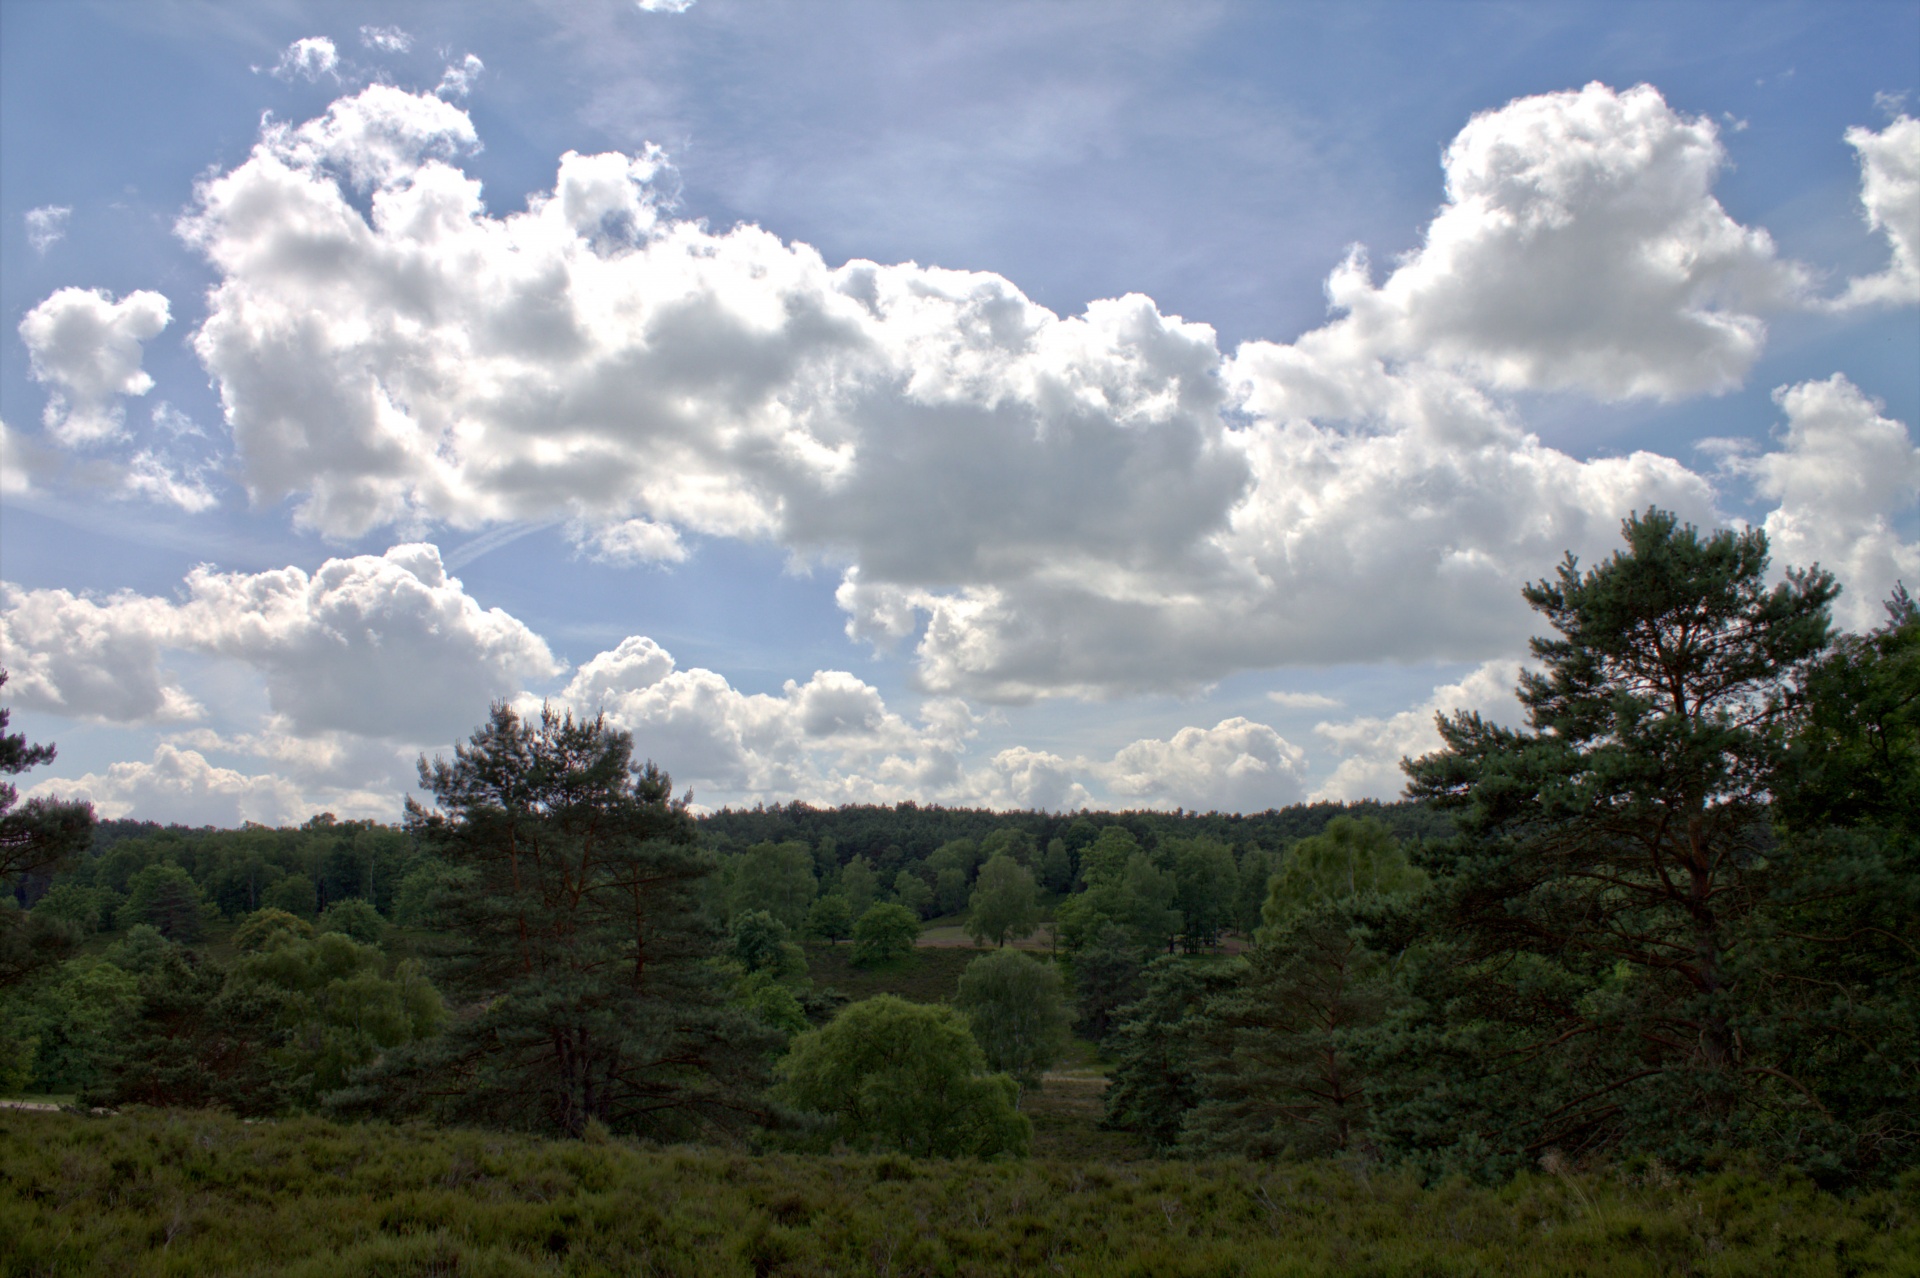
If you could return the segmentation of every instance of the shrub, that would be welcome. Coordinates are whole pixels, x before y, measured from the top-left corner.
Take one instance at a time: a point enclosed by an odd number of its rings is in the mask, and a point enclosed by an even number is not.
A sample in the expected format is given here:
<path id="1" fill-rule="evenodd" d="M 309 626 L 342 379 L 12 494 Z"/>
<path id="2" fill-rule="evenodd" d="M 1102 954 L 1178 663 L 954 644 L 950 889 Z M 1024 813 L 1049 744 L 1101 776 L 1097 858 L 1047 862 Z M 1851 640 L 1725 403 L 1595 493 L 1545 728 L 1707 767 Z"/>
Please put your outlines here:
<path id="1" fill-rule="evenodd" d="M 798 1035 L 777 1068 L 781 1081 L 775 1093 L 784 1102 L 825 1117 L 824 1137 L 861 1150 L 892 1149 L 920 1157 L 988 1157 L 1002 1153 L 1025 1154 L 1031 1139 L 1031 1122 L 1016 1110 L 1017 1085 L 1004 1074 L 986 1075 L 987 1061 L 959 1013 L 952 1008 L 911 1003 L 889 994 L 843 1008 L 827 1026 Z"/>

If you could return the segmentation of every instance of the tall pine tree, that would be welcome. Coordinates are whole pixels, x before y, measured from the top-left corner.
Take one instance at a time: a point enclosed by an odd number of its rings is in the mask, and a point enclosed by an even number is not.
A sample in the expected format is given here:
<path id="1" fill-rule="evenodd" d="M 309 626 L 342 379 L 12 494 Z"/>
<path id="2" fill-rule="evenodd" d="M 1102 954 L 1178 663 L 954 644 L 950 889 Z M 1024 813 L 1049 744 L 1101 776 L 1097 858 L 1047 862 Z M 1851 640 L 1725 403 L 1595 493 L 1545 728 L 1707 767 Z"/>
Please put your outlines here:
<path id="1" fill-rule="evenodd" d="M 616 1132 L 675 1139 L 760 1122 L 767 1053 L 777 1040 L 746 1012 L 729 1005 L 723 976 L 711 962 L 720 938 L 699 906 L 696 888 L 710 866 L 696 853 L 692 823 L 660 769 L 633 764 L 631 738 L 598 718 L 584 721 L 545 710 L 536 724 L 500 704 L 453 760 L 421 761 L 422 786 L 434 795 L 436 811 L 409 802 L 408 826 L 426 850 L 450 867 L 430 900 L 424 922 L 434 933 L 435 979 L 453 1013 L 446 1032 L 420 1047 L 395 1052 L 342 1102 L 344 1108 L 377 1107 L 383 1095 L 453 1120 L 574 1134 L 595 1120 Z"/>
<path id="2" fill-rule="evenodd" d="M 1558 1148 L 1569 1154 L 1611 1146 L 1689 1160 L 1716 1143 L 1743 1144 L 1769 1109 L 1815 1104 L 1795 1062 L 1763 1050 L 1746 1026 L 1767 1014 L 1741 976 L 1741 945 L 1785 873 L 1769 821 L 1768 798 L 1781 766 L 1794 680 L 1827 648 L 1833 579 L 1821 570 L 1795 571 L 1769 586 L 1766 538 L 1760 531 L 1703 533 L 1656 509 L 1624 523 L 1626 548 L 1584 573 L 1573 558 L 1523 593 L 1558 634 L 1531 642 L 1543 670 L 1523 673 L 1518 691 L 1531 727 L 1512 731 L 1467 713 L 1440 720 L 1445 749 L 1407 764 L 1411 794 L 1455 811 L 1463 837 L 1432 863 L 1437 880 L 1424 912 L 1428 1006 L 1445 1011 L 1447 1048 L 1425 1056 L 1402 1098 L 1399 1139 L 1417 1144 L 1479 1141 L 1478 1166 L 1489 1171 Z M 1434 1070 L 1451 1051 L 1446 1083 L 1436 1084 Z"/>

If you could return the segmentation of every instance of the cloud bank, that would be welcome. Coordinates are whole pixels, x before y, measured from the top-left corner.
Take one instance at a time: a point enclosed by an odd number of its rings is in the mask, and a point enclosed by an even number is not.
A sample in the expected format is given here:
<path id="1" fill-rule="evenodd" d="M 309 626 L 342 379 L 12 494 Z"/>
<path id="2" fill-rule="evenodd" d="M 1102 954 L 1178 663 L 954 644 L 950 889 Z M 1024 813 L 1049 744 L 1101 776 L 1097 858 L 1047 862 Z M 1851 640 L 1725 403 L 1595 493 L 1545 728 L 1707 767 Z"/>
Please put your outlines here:
<path id="1" fill-rule="evenodd" d="M 339 538 L 387 528 L 565 519 L 589 552 L 620 562 L 681 560 L 684 533 L 776 540 L 800 560 L 837 567 L 849 635 L 885 647 L 911 644 L 919 685 L 933 693 L 999 701 L 1197 689 L 1236 670 L 1343 660 L 1477 660 L 1515 647 L 1529 623 L 1515 591 L 1528 566 L 1608 546 L 1624 513 L 1658 503 L 1705 522 L 1717 516 L 1712 480 L 1656 453 L 1581 460 L 1541 443 L 1496 395 L 1513 389 L 1663 399 L 1728 390 L 1758 357 L 1771 310 L 1808 305 L 1805 269 L 1780 258 L 1765 231 L 1738 225 L 1711 195 L 1725 156 L 1713 122 L 1675 113 L 1654 89 L 1595 86 L 1526 99 L 1475 117 L 1445 152 L 1446 201 L 1417 248 L 1376 286 L 1358 250 L 1328 280 L 1335 319 L 1290 344 L 1251 342 L 1225 355 L 1210 330 L 1128 295 L 1061 317 L 996 275 L 853 260 L 837 267 L 752 225 L 717 231 L 673 216 L 661 154 L 562 156 L 554 185 L 517 212 L 492 213 L 459 160 L 480 144 L 468 115 L 443 100 L 379 85 L 338 101 L 316 121 L 270 128 L 246 162 L 205 182 L 181 230 L 221 274 L 195 345 L 221 392 L 243 482 L 257 504 L 294 498 L 299 522 Z M 1872 195 L 1868 206 L 1897 239 L 1899 197 Z"/>

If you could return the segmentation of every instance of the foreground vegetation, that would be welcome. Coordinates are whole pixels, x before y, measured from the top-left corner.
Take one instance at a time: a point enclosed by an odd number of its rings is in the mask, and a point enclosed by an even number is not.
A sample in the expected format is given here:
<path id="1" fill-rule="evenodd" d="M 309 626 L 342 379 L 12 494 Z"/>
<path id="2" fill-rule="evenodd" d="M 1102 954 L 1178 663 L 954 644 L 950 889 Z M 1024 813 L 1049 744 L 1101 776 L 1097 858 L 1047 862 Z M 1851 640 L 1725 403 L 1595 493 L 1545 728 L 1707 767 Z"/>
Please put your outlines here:
<path id="1" fill-rule="evenodd" d="M 1611 1172 L 1524 1175 L 1496 1189 L 1452 1181 L 1427 1190 L 1403 1176 L 1363 1174 L 1335 1162 L 1275 1166 L 1237 1161 L 1089 1166 L 1046 1160 L 989 1163 L 869 1157 L 748 1156 L 714 1149 L 637 1147 L 591 1131 L 587 1140 L 548 1140 L 491 1132 L 335 1124 L 314 1118 L 255 1124 L 201 1112 L 132 1111 L 109 1117 L 0 1112 L 0 1269 L 11 1274 L 826 1274 L 1536 1274 L 1655 1275 L 1915 1273 L 1920 1246 L 1920 1176 L 1887 1190 L 1835 1199 L 1802 1180 L 1757 1177 L 1732 1169 L 1676 1182 L 1655 1164 Z"/>

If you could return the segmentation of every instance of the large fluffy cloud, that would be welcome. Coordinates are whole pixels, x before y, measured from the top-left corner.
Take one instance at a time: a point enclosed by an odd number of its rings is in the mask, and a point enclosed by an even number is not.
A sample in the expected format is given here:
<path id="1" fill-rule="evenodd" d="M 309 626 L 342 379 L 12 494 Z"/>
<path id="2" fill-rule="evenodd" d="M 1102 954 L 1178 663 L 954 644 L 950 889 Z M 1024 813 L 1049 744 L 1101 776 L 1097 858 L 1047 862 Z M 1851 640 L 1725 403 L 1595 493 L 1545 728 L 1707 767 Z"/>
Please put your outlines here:
<path id="1" fill-rule="evenodd" d="M 1882 619 L 1879 604 L 1899 581 L 1920 585 L 1920 543 L 1902 540 L 1892 520 L 1920 500 L 1920 454 L 1903 424 L 1880 414 L 1880 406 L 1838 373 L 1829 379 L 1780 388 L 1775 397 L 1788 419 L 1782 449 L 1734 464 L 1752 476 L 1761 493 L 1779 503 L 1764 523 L 1777 566 L 1818 564 L 1834 572 L 1846 589 L 1835 610 L 1839 621 L 1853 628 L 1867 628 Z"/>
<path id="2" fill-rule="evenodd" d="M 1885 235 L 1891 250 L 1891 260 L 1883 272 L 1851 281 L 1839 304 L 1845 306 L 1872 304 L 1911 304 L 1920 301 L 1920 120 L 1903 114 L 1878 133 L 1857 127 L 1845 135 L 1858 154 L 1862 172 L 1862 206 L 1869 227 Z"/>
<path id="3" fill-rule="evenodd" d="M 1299 801 L 1303 792 L 1300 780 L 1305 753 L 1267 726 L 1237 716 L 1223 721 L 1213 728 L 1184 727 L 1167 740 L 1142 739 L 1121 749 L 1104 771 L 1109 793 L 1134 805 L 1183 807 L 1199 810 L 1255 811 Z"/>
<path id="4" fill-rule="evenodd" d="M 271 706 L 295 736 L 337 731 L 416 742 L 444 741 L 470 727 L 488 702 L 560 669 L 543 640 L 500 609 L 482 609 L 446 571 L 434 546 L 413 544 L 370 555 L 329 560 L 312 574 L 294 567 L 251 574 L 197 568 L 187 577 L 185 598 L 177 601 L 127 594 L 96 600 L 58 590 L 8 589 L 0 619 L 0 652 L 15 675 L 20 704 L 32 709 L 117 722 L 195 718 L 199 707 L 160 661 L 168 650 L 239 661 L 262 677 Z"/>
<path id="5" fill-rule="evenodd" d="M 1800 286 L 1760 232 L 1734 224 L 1710 195 L 1723 156 L 1711 124 L 1674 114 L 1653 90 L 1597 87 L 1522 101 L 1475 119 L 1447 153 L 1449 199 L 1421 248 L 1377 289 L 1344 267 L 1331 287 L 1348 314 L 1288 347 L 1253 343 L 1226 361 L 1207 327 L 1166 316 L 1140 296 L 1095 302 L 1080 317 L 1055 316 L 998 276 L 854 261 L 837 268 L 750 225 L 721 233 L 667 216 L 656 188 L 660 156 L 563 156 L 554 188 L 517 213 L 491 214 L 457 159 L 478 143 L 467 115 L 439 99 L 376 85 L 303 126 L 271 128 L 244 164 L 205 183 L 183 230 L 223 275 L 195 344 L 218 382 L 248 490 L 262 503 L 297 496 L 302 521 L 339 536 L 425 518 L 457 525 L 564 517 L 595 552 L 616 560 L 683 558 L 678 531 L 776 538 L 802 556 L 842 564 L 850 634 L 884 643 L 917 637 L 919 676 L 928 689 L 991 699 L 1196 687 L 1238 668 L 1373 657 L 1473 657 L 1508 646 L 1521 624 L 1512 567 L 1604 545 L 1625 511 L 1654 501 L 1710 518 L 1711 486 L 1673 461 L 1647 454 L 1584 463 L 1546 446 L 1512 421 L 1484 386 L 1574 387 L 1605 396 L 1717 390 L 1743 373 L 1763 338 L 1759 313 Z"/>
<path id="6" fill-rule="evenodd" d="M 1735 387 L 1759 354 L 1764 336 L 1763 312 L 1800 297 L 1804 272 L 1778 259 L 1767 232 L 1738 225 L 1711 195 L 1725 156 L 1712 120 L 1678 115 L 1650 85 L 1620 93 L 1595 82 L 1580 91 L 1530 97 L 1475 117 L 1454 140 L 1445 154 L 1447 202 L 1429 228 L 1424 243 L 1375 289 L 1361 257 L 1353 257 L 1329 282 L 1330 301 L 1350 313 L 1341 337 L 1386 357 L 1458 364 L 1501 387 L 1583 390 L 1607 399 L 1644 394 L 1668 398 Z"/>
<path id="7" fill-rule="evenodd" d="M 120 435 L 124 417 L 119 397 L 145 395 L 154 383 L 142 367 L 143 343 L 157 335 L 170 321 L 169 303 L 159 292 L 136 290 L 117 302 L 105 291 L 62 287 L 28 312 L 17 329 L 30 354 L 32 377 L 53 387 L 43 421 L 55 440 L 68 447 L 94 444 Z"/>

